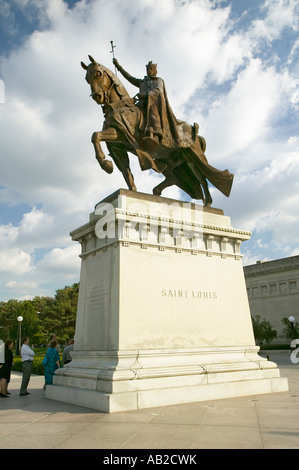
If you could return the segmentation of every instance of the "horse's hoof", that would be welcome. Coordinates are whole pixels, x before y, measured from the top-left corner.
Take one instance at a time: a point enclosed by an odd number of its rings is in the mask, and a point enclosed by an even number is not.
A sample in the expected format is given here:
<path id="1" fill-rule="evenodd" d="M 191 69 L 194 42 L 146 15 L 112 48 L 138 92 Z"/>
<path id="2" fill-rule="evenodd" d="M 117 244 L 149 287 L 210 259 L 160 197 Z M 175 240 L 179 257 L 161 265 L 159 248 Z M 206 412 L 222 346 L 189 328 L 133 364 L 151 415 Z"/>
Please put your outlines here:
<path id="1" fill-rule="evenodd" d="M 160 196 L 162 191 L 158 190 L 155 188 L 153 190 L 153 195 Z"/>
<path id="2" fill-rule="evenodd" d="M 113 171 L 113 163 L 111 161 L 107 160 L 103 160 L 100 164 L 103 170 L 107 172 L 109 174 L 111 174 Z"/>
<path id="3" fill-rule="evenodd" d="M 210 207 L 212 204 L 212 199 L 208 199 L 210 200 L 204 201 L 204 206 L 206 207 Z"/>

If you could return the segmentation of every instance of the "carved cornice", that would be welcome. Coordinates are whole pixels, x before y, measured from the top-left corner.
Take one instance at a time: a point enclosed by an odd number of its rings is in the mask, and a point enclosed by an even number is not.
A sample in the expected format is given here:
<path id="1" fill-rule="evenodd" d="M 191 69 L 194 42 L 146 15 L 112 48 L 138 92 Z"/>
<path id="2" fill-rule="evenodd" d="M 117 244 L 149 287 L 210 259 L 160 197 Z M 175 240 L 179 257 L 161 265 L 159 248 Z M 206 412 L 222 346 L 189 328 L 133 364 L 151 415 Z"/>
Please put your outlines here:
<path id="1" fill-rule="evenodd" d="M 280 272 L 288 270 L 299 269 L 299 256 L 292 256 L 294 257 L 289 257 L 271 261 L 263 262 L 258 263 L 254 265 L 244 266 L 244 273 L 246 278 L 253 276 L 257 276 L 276 272 Z"/>
<path id="2" fill-rule="evenodd" d="M 130 192 L 129 202 L 123 195 L 121 199 L 117 193 L 118 199 L 112 197 L 96 206 L 95 212 L 91 213 L 89 222 L 71 232 L 72 239 L 80 242 L 82 246 L 81 258 L 85 258 L 90 255 L 94 255 L 99 251 L 107 250 L 108 247 L 123 246 L 139 246 L 143 249 L 159 249 L 160 251 L 171 250 L 177 253 L 188 252 L 194 255 L 203 254 L 210 256 L 233 257 L 237 259 L 241 259 L 240 248 L 241 243 L 249 239 L 251 232 L 233 228 L 230 224 L 230 217 L 224 216 L 222 210 L 207 208 L 193 204 L 160 198 L 156 198 L 150 195 L 138 195 L 135 200 Z M 164 200 L 161 205 L 159 199 Z M 179 205 L 172 205 L 175 201 Z"/>

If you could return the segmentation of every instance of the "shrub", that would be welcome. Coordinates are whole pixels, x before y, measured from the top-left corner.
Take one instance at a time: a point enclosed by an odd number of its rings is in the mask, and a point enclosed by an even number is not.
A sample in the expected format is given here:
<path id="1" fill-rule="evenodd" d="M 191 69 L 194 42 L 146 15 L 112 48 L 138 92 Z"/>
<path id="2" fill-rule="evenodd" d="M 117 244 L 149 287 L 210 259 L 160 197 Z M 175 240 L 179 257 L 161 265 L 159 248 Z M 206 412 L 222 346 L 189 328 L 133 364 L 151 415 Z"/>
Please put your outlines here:
<path id="1" fill-rule="evenodd" d="M 275 338 L 277 337 L 277 331 L 273 329 L 271 323 L 268 321 L 264 319 L 262 320 L 260 315 L 256 315 L 255 317 L 250 317 L 252 318 L 252 322 L 255 339 L 259 344 L 260 345 L 262 345 L 264 340 L 268 344 Z"/>
<path id="2" fill-rule="evenodd" d="M 20 372 L 22 371 L 22 363 L 21 358 L 17 357 L 14 356 L 13 361 L 13 365 L 12 370 Z"/>
<path id="3" fill-rule="evenodd" d="M 42 361 L 44 357 L 44 355 L 42 356 L 35 356 L 34 359 L 33 363 L 32 374 L 39 375 L 44 375 L 44 366 L 42 365 Z M 20 357 L 16 356 L 14 356 L 14 365 L 12 369 L 13 371 L 22 372 L 22 361 Z"/>

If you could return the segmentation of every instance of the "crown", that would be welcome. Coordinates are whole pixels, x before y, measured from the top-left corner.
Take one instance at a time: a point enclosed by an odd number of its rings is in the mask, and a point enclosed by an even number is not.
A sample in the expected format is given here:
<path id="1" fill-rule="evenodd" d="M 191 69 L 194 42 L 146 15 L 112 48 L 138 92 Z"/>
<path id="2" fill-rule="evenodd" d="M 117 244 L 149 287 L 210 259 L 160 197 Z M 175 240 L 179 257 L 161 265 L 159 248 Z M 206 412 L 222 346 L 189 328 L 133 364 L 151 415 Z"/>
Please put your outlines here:
<path id="1" fill-rule="evenodd" d="M 147 68 L 152 67 L 156 68 L 157 70 L 157 64 L 155 64 L 151 61 L 150 60 L 146 66 Z"/>

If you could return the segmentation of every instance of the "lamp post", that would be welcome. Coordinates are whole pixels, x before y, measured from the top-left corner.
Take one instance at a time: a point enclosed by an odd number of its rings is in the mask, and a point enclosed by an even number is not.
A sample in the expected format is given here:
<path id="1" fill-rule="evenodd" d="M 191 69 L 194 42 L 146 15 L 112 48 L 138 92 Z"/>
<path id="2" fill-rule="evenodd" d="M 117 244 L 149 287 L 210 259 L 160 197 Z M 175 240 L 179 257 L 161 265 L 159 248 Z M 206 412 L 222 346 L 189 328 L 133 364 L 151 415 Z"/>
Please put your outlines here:
<path id="1" fill-rule="evenodd" d="M 292 340 L 295 339 L 295 318 L 294 316 L 290 316 L 288 319 L 291 325 L 291 332 L 292 336 L 291 338 Z"/>
<path id="2" fill-rule="evenodd" d="M 295 332 L 295 317 L 293 316 L 289 316 L 288 320 L 289 320 L 291 328 L 291 343 L 290 345 L 291 351 L 295 348 L 294 341 L 296 335 Z"/>
<path id="3" fill-rule="evenodd" d="M 18 343 L 17 354 L 20 354 L 21 346 L 21 324 L 23 320 L 23 317 L 22 316 L 18 316 L 17 319 L 19 323 L 18 336 L 19 336 Z"/>

